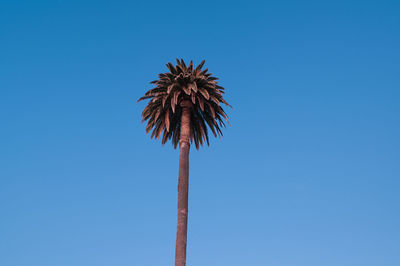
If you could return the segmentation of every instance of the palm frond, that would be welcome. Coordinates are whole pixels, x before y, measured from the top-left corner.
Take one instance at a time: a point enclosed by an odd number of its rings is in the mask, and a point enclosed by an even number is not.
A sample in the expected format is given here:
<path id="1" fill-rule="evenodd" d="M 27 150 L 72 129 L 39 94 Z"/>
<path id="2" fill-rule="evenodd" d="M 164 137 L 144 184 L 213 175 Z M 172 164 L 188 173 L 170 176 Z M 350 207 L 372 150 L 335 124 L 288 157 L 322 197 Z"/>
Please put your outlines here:
<path id="1" fill-rule="evenodd" d="M 191 111 L 191 132 L 190 141 L 194 143 L 197 149 L 205 143 L 209 144 L 208 128 L 210 129 L 213 135 L 221 137 L 222 133 L 221 127 L 225 127 L 225 121 L 229 124 L 228 117 L 221 105 L 222 104 L 231 107 L 222 96 L 225 92 L 223 87 L 218 84 L 218 78 L 208 71 L 208 68 L 202 69 L 205 63 L 205 60 L 195 67 L 192 60 L 187 66 L 182 59 L 176 59 L 176 66 L 169 62 L 166 65 L 169 71 L 158 75 L 159 79 L 152 81 L 154 87 L 145 93 L 138 101 L 149 100 L 147 105 L 142 112 L 142 122 L 147 121 L 146 132 L 148 133 L 152 130 L 151 137 L 156 139 L 161 137 L 163 145 L 170 139 L 175 149 L 178 145 L 180 136 L 182 108 L 179 104 L 185 100 L 190 100 L 193 104 Z"/>

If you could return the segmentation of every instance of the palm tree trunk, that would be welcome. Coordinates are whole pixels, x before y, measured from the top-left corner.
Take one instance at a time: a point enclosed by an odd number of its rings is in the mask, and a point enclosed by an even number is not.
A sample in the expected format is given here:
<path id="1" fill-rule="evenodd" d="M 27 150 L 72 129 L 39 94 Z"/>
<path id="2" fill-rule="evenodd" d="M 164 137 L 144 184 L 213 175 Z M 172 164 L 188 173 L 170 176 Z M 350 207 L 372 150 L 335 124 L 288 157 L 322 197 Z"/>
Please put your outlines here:
<path id="1" fill-rule="evenodd" d="M 191 130 L 190 123 L 192 102 L 186 100 L 181 103 L 182 110 L 180 139 L 179 143 L 180 149 L 179 170 L 178 193 L 177 229 L 176 241 L 175 258 L 175 266 L 186 266 L 186 256 L 187 234 L 188 205 L 188 195 L 189 173 L 189 161 L 190 139 Z"/>

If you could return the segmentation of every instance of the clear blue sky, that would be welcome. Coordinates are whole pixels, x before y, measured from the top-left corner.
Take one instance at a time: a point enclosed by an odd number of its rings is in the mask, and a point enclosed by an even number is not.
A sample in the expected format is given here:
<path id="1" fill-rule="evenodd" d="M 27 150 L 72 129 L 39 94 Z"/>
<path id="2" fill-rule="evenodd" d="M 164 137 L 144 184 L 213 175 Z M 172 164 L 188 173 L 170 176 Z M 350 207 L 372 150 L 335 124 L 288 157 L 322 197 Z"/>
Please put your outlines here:
<path id="1" fill-rule="evenodd" d="M 146 103 L 135 103 L 150 87 L 149 82 L 166 69 L 164 64 L 178 57 L 197 62 L 205 58 L 209 68 L 227 89 L 226 99 L 235 107 L 229 111 L 231 126 L 224 131 L 224 138 L 212 140 L 211 146 L 191 153 L 188 266 L 399 266 L 400 262 L 400 5 L 398 1 L 242 1 L 147 1 L 35 1 L 1 0 L 0 8 L 0 266 L 173 266 L 176 217 L 178 153 L 170 144 L 163 146 L 146 135 L 139 116 Z"/>

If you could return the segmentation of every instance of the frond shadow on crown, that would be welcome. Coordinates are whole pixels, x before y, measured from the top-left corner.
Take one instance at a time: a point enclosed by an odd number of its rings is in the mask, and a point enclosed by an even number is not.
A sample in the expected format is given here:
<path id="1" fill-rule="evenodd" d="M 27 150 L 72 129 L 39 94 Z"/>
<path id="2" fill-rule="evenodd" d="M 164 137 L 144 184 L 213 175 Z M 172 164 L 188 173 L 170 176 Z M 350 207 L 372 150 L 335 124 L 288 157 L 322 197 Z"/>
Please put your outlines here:
<path id="1" fill-rule="evenodd" d="M 154 88 L 146 92 L 144 96 L 139 99 L 138 102 L 149 98 L 150 100 L 142 113 L 142 122 L 147 121 L 146 133 L 148 133 L 153 129 L 151 137 L 157 139 L 163 134 L 162 139 L 162 144 L 166 143 L 170 138 L 175 149 L 178 145 L 180 136 L 181 117 L 182 109 L 179 103 L 184 100 L 190 100 L 193 104 L 191 112 L 191 142 L 194 142 L 197 149 L 205 143 L 209 144 L 208 130 L 210 129 L 215 137 L 223 135 L 220 127 L 225 127 L 224 120 L 229 124 L 227 115 L 221 106 L 221 103 L 231 107 L 223 98 L 224 88 L 218 85 L 218 78 L 214 77 L 209 73 L 207 68 L 203 70 L 204 59 L 195 69 L 191 60 L 188 66 L 182 59 L 177 59 L 177 65 L 169 63 L 167 65 L 169 72 L 159 74 L 159 79 L 155 80 L 149 83 L 154 84 Z"/>

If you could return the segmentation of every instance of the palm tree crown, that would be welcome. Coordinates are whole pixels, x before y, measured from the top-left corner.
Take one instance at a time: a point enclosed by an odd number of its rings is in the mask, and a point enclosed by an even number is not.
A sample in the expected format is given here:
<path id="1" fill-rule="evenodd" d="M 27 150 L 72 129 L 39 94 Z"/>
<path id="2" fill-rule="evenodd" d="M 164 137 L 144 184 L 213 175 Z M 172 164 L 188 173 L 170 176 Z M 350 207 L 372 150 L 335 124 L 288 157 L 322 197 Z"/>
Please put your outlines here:
<path id="1" fill-rule="evenodd" d="M 230 106 L 223 98 L 224 88 L 218 85 L 217 78 L 212 76 L 212 73 L 209 73 L 207 68 L 203 70 L 204 60 L 194 69 L 192 60 L 187 67 L 185 61 L 177 59 L 176 67 L 170 63 L 167 64 L 169 72 L 159 74 L 159 79 L 151 82 L 155 87 L 146 92 L 138 101 L 147 99 L 151 99 L 145 108 L 142 113 L 142 122 L 147 121 L 146 134 L 153 130 L 151 137 L 158 139 L 163 132 L 162 144 L 166 143 L 168 139 L 172 139 L 172 143 L 175 149 L 179 142 L 181 126 L 182 102 L 188 101 L 192 102 L 190 124 L 191 130 L 190 141 L 195 143 L 196 149 L 205 142 L 209 145 L 209 141 L 207 125 L 211 130 L 214 136 L 222 136 L 221 127 L 225 127 L 224 120 L 229 123 L 227 115 L 221 106 L 221 103 Z"/>

